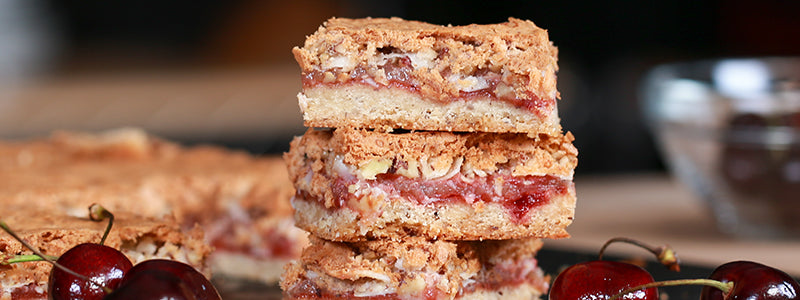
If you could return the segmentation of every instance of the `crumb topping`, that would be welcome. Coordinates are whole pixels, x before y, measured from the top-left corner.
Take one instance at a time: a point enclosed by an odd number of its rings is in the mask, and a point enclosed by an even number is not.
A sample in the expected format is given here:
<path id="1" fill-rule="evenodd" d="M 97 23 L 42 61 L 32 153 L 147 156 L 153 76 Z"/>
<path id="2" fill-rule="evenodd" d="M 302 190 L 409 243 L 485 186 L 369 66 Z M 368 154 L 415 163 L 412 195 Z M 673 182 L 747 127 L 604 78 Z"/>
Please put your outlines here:
<path id="1" fill-rule="evenodd" d="M 60 210 L 81 212 L 92 203 L 101 203 L 110 211 L 134 211 L 143 215 L 156 217 L 174 215 L 178 221 L 191 227 L 196 222 L 202 223 L 217 216 L 229 214 L 231 203 L 235 203 L 253 218 L 267 215 L 292 216 L 292 210 L 288 201 L 272 201 L 272 199 L 288 199 L 295 193 L 291 184 L 287 179 L 286 166 L 280 157 L 256 157 L 243 152 L 212 146 L 201 146 L 186 147 L 148 135 L 137 129 L 124 129 L 94 134 L 70 132 L 56 132 L 51 137 L 28 140 L 0 142 L 0 195 L 6 203 L 54 207 Z"/>
<path id="2" fill-rule="evenodd" d="M 459 173 L 467 177 L 483 177 L 503 169 L 513 176 L 538 175 L 552 175 L 571 180 L 577 161 L 577 150 L 572 144 L 573 137 L 570 133 L 558 136 L 541 135 L 531 138 L 524 134 L 465 133 L 439 132 L 388 133 L 346 128 L 340 128 L 335 130 L 323 130 L 309 129 L 304 136 L 295 138 L 290 145 L 297 149 L 285 154 L 289 166 L 291 180 L 296 183 L 306 172 L 295 173 L 291 170 L 303 170 L 307 168 L 316 173 L 336 174 L 344 171 L 365 179 L 374 179 L 377 174 L 393 173 L 411 178 L 436 179 Z"/>
<path id="3" fill-rule="evenodd" d="M 559 96 L 556 89 L 557 49 L 549 39 L 547 31 L 536 26 L 533 22 L 512 18 L 501 24 L 456 26 L 442 26 L 396 18 L 374 18 L 356 19 L 334 18 L 329 20 L 307 39 L 303 47 L 295 47 L 292 51 L 304 74 L 313 74 L 314 81 L 324 83 L 345 82 L 352 79 L 371 81 L 377 84 L 388 85 L 392 82 L 411 84 L 427 97 L 441 101 L 490 88 L 490 92 L 499 97 L 536 101 L 546 100 L 550 109 L 554 109 L 554 100 Z"/>

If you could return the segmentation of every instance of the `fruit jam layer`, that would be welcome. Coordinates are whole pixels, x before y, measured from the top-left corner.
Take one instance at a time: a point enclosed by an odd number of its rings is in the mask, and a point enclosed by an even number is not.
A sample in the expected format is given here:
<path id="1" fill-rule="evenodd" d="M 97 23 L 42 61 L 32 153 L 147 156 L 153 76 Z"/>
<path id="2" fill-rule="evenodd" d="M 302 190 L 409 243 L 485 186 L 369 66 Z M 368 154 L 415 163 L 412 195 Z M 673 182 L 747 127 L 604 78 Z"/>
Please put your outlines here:
<path id="1" fill-rule="evenodd" d="M 348 73 L 344 73 L 333 70 L 304 72 L 302 78 L 303 88 L 308 88 L 322 85 L 329 86 L 337 86 L 349 84 L 360 84 L 380 88 L 387 87 L 404 89 L 410 92 L 419 94 L 422 98 L 431 98 L 444 102 L 467 101 L 478 98 L 496 100 L 506 102 L 518 108 L 524 109 L 543 117 L 547 111 L 551 111 L 555 105 L 555 99 L 544 99 L 528 92 L 521 97 L 515 93 L 512 85 L 502 82 L 502 75 L 489 71 L 478 71 L 474 76 L 470 76 L 465 80 L 461 78 L 451 80 L 462 83 L 466 82 L 468 86 L 457 90 L 457 94 L 447 93 L 443 91 L 435 91 L 430 88 L 424 88 L 421 80 L 417 79 L 413 72 L 413 68 L 407 58 L 398 60 L 396 63 L 384 65 L 381 69 L 385 74 L 386 80 L 376 80 L 371 76 L 375 71 L 369 71 L 363 67 L 359 67 Z M 516 81 L 524 80 L 523 77 Z"/>
<path id="2" fill-rule="evenodd" d="M 463 293 L 471 293 L 479 291 L 493 291 L 502 289 L 511 286 L 517 286 L 525 284 L 530 285 L 545 293 L 549 287 L 549 279 L 538 266 L 538 260 L 531 256 L 515 261 L 510 260 L 499 262 L 489 269 L 485 269 L 479 272 L 479 278 L 472 283 L 463 288 Z"/>
<path id="3" fill-rule="evenodd" d="M 36 286 L 37 285 L 32 283 L 27 285 L 14 288 L 10 290 L 10 297 L 9 299 L 20 300 L 43 300 L 48 299 L 47 293 L 43 289 Z M 2 295 L 0 293 L 0 299 L 6 299 L 5 296 L 9 295 L 9 291 L 5 290 Z"/>
<path id="4" fill-rule="evenodd" d="M 217 251 L 243 254 L 249 257 L 257 259 L 274 259 L 278 258 L 289 259 L 299 256 L 301 244 L 294 237 L 276 232 L 278 230 L 271 230 L 262 234 L 249 232 L 254 230 L 243 226 L 231 226 L 226 234 L 221 234 L 209 238 L 210 244 Z"/>
<path id="5" fill-rule="evenodd" d="M 391 198 L 402 198 L 420 205 L 457 203 L 474 204 L 478 202 L 493 203 L 499 203 L 505 208 L 515 222 L 524 223 L 528 221 L 528 213 L 536 208 L 550 203 L 553 197 L 567 194 L 572 186 L 572 181 L 549 175 L 541 176 L 514 176 L 498 174 L 472 178 L 468 179 L 462 176 L 455 176 L 445 179 L 428 180 L 417 178 L 410 178 L 394 174 L 378 174 L 374 180 L 360 180 L 355 177 L 337 177 L 330 188 L 335 199 L 333 208 L 347 207 L 356 211 L 361 210 L 355 206 L 358 202 L 349 200 L 359 198 L 355 193 L 359 191 L 376 189 L 385 192 Z M 324 199 L 317 198 L 318 202 Z M 304 195 L 306 199 L 312 199 Z"/>
<path id="6" fill-rule="evenodd" d="M 243 254 L 256 259 L 289 259 L 298 257 L 302 249 L 303 241 L 302 232 L 296 229 L 289 217 L 276 224 L 265 228 L 256 225 L 257 220 L 252 219 L 244 215 L 229 214 L 216 216 L 205 228 L 205 235 L 211 245 L 218 251 Z M 183 227 L 191 228 L 198 223 L 204 223 L 188 217 Z M 249 216 L 255 213 L 250 211 L 241 211 Z"/>
<path id="7" fill-rule="evenodd" d="M 389 293 L 380 295 L 364 296 L 356 296 L 353 292 L 339 293 L 326 290 L 316 286 L 311 280 L 305 279 L 302 282 L 297 284 L 289 291 L 285 293 L 285 299 L 332 299 L 355 300 L 382 300 L 413 299 L 429 300 L 446 299 L 452 297 L 447 297 L 437 290 L 433 288 L 426 289 L 421 295 L 416 295 L 413 297 L 401 297 L 396 293 Z"/>

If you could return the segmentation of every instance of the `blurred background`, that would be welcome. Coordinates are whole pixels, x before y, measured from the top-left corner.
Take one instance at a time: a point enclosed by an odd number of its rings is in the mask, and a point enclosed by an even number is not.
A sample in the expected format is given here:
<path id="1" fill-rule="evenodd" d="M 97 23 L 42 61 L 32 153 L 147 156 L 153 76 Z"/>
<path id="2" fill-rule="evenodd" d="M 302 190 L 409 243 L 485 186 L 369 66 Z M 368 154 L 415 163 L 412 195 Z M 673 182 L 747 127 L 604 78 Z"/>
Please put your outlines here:
<path id="1" fill-rule="evenodd" d="M 432 1 L 405 0 L 369 1 L 361 0 L 319 1 L 185 0 L 163 1 L 148 0 L 90 1 L 0 0 L 0 138 L 22 138 L 46 134 L 55 129 L 94 130 L 127 126 L 141 127 L 152 133 L 185 143 L 216 143 L 257 153 L 279 153 L 287 150 L 290 138 L 304 132 L 295 96 L 300 87 L 299 71 L 290 52 L 329 17 L 395 16 L 441 24 L 498 23 L 511 16 L 531 20 L 547 30 L 560 52 L 559 88 L 561 92 L 560 112 L 565 129 L 573 132 L 581 155 L 577 173 L 614 173 L 662 170 L 664 165 L 643 122 L 639 105 L 639 88 L 643 73 L 659 63 L 716 57 L 800 55 L 800 2 L 787 0 L 675 1 Z"/>

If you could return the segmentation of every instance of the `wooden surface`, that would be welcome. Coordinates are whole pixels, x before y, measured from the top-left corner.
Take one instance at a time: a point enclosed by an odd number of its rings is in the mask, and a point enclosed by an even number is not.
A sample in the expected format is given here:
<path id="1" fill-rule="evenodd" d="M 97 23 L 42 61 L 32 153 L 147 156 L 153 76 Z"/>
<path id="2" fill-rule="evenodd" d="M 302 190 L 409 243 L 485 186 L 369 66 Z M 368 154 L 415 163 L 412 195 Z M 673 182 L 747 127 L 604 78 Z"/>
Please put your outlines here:
<path id="1" fill-rule="evenodd" d="M 120 73 L 62 76 L 21 82 L 14 85 L 0 85 L 0 138 L 12 138 L 45 135 L 56 129 L 93 131 L 122 127 L 139 127 L 159 136 L 176 139 L 200 141 L 238 140 L 302 134 L 304 130 L 301 113 L 296 96 L 300 89 L 300 70 L 293 66 L 279 66 L 271 68 L 251 70 Z"/>
<path id="2" fill-rule="evenodd" d="M 713 267 L 728 261 L 744 259 L 760 262 L 783 270 L 795 276 L 800 275 L 800 262 L 797 258 L 800 253 L 800 240 L 746 240 L 724 235 L 718 231 L 711 215 L 702 201 L 697 198 L 686 188 L 665 174 L 628 174 L 619 175 L 576 177 L 576 186 L 578 197 L 575 221 L 569 228 L 572 238 L 546 241 L 546 245 L 556 248 L 597 251 L 607 239 L 617 236 L 636 238 L 653 245 L 668 244 L 675 248 L 683 262 Z M 644 256 L 641 250 L 630 245 L 617 244 L 608 248 L 609 253 L 618 254 Z"/>

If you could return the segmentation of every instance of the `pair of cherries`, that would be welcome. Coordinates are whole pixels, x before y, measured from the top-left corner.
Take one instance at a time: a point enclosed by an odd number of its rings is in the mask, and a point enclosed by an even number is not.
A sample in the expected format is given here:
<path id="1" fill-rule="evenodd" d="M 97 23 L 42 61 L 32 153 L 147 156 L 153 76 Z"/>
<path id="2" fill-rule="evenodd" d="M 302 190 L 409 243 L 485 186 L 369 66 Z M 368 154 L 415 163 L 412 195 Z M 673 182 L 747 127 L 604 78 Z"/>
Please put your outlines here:
<path id="1" fill-rule="evenodd" d="M 46 260 L 54 264 L 48 283 L 48 298 L 54 300 L 99 299 L 136 299 L 143 300 L 152 299 L 221 300 L 219 293 L 207 278 L 190 265 L 176 261 L 163 259 L 148 260 L 135 265 L 119 250 L 103 245 L 113 223 L 113 214 L 96 204 L 89 207 L 91 219 L 97 221 L 109 219 L 108 225 L 99 244 L 85 243 L 75 246 L 64 253 L 54 261 L 28 244 L 1 222 L 0 226 L 7 232 L 36 254 L 37 259 Z"/>
<path id="2" fill-rule="evenodd" d="M 48 293 L 50 299 L 187 299 L 221 299 L 215 288 L 205 276 L 189 265 L 177 261 L 162 259 L 156 259 L 144 261 L 134 266 L 126 256 L 116 249 L 98 244 L 84 243 L 76 246 L 61 255 L 56 262 L 67 269 L 57 267 L 51 270 Z M 67 270 L 74 272 L 83 276 L 77 276 Z"/>
<path id="3" fill-rule="evenodd" d="M 707 279 L 684 279 L 656 282 L 650 273 L 638 266 L 622 262 L 601 260 L 603 252 L 608 245 L 615 242 L 626 242 L 642 247 L 654 253 L 662 264 L 675 271 L 679 270 L 677 257 L 670 247 L 653 247 L 635 240 L 624 238 L 612 238 L 601 248 L 598 260 L 580 263 L 569 267 L 559 274 L 550 288 L 549 300 L 623 299 L 658 300 L 657 286 L 689 285 L 704 285 L 700 300 L 715 300 L 742 299 L 755 300 L 800 299 L 800 284 L 785 272 L 759 263 L 748 261 L 735 261 L 718 266 Z"/>

